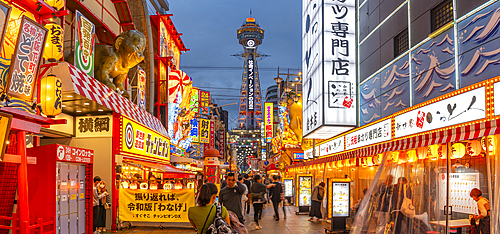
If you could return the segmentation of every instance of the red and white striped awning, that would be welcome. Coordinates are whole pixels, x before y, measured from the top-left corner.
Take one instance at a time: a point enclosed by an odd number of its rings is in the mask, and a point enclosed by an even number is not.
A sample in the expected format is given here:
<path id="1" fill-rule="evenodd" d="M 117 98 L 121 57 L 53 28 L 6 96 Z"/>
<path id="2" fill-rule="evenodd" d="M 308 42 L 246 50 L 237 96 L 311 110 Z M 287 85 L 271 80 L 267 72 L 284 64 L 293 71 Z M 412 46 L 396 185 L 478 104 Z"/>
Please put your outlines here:
<path id="1" fill-rule="evenodd" d="M 338 154 L 293 165 L 288 167 L 289 168 L 325 163 L 352 158 L 365 157 L 385 152 L 410 149 L 425 146 L 442 143 L 453 142 L 478 138 L 481 137 L 500 133 L 500 119 L 493 119 L 495 120 L 484 121 L 458 127 L 445 128 L 437 131 L 430 131 L 425 133 L 403 138 L 396 139 L 365 147 L 356 149 Z"/>

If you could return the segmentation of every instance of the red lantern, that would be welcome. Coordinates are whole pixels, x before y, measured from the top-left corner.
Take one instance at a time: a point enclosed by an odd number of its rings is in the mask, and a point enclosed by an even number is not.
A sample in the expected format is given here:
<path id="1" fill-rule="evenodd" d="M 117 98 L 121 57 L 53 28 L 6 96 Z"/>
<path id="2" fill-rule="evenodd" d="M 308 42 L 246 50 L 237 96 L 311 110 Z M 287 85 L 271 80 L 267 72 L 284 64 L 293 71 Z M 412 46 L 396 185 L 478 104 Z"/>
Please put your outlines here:
<path id="1" fill-rule="evenodd" d="M 482 151 L 482 149 L 481 142 L 478 140 L 471 140 L 473 141 L 469 141 L 466 145 L 466 152 L 471 156 L 475 156 L 479 155 Z"/>

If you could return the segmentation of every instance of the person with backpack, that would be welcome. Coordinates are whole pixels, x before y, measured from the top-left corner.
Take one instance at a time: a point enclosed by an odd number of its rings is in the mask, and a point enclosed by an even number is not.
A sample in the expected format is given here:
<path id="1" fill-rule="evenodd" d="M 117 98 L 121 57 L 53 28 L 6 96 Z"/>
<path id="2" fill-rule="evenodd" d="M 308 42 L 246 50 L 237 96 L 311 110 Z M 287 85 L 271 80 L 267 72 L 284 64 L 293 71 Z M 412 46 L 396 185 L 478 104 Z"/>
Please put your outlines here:
<path id="1" fill-rule="evenodd" d="M 314 217 L 318 218 L 317 219 L 316 221 L 321 221 L 322 219 L 321 204 L 322 203 L 325 191 L 324 186 L 325 188 L 325 183 L 321 182 L 319 185 L 314 187 L 312 192 L 311 199 L 312 202 L 309 215 L 311 218 L 307 221 L 313 221 Z"/>
<path id="2" fill-rule="evenodd" d="M 230 221 L 227 209 L 223 206 L 219 206 L 214 204 L 218 193 L 218 189 L 216 185 L 212 183 L 206 183 L 201 187 L 198 198 L 197 205 L 188 209 L 188 218 L 192 226 L 194 227 L 198 234 L 214 233 L 214 231 L 222 231 L 218 233 L 233 233 L 229 225 Z"/>
<path id="3" fill-rule="evenodd" d="M 281 202 L 283 198 L 283 190 L 281 185 L 278 179 L 279 178 L 277 175 L 273 175 L 273 184 L 276 184 L 276 186 L 272 188 L 269 189 L 272 202 L 273 202 L 273 206 L 275 214 L 274 217 L 276 221 L 279 221 L 279 210 L 278 212 L 279 205 Z"/>
<path id="4" fill-rule="evenodd" d="M 262 183 L 262 179 L 260 175 L 255 175 L 254 180 L 254 182 L 250 188 L 249 198 L 252 202 L 254 207 L 254 219 L 256 226 L 256 230 L 262 229 L 262 226 L 259 225 L 259 219 L 261 219 L 263 206 L 265 205 L 267 200 L 266 198 L 266 194 L 267 188 L 270 188 L 276 186 L 276 184 L 271 184 L 267 185 L 267 186 Z"/>

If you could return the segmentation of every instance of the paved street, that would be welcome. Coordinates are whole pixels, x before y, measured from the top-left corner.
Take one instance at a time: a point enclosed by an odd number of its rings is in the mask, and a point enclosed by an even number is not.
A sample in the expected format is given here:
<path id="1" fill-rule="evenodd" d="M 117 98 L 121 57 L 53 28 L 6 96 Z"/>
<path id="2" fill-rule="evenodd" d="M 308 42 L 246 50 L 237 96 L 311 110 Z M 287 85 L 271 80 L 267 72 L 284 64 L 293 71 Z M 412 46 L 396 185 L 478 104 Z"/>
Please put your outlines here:
<path id="1" fill-rule="evenodd" d="M 283 219 L 280 207 L 280 221 L 275 221 L 273 217 L 274 212 L 271 204 L 265 208 L 261 222 L 262 230 L 255 230 L 251 228 L 255 226 L 250 224 L 253 222 L 253 208 L 249 216 L 245 216 L 246 220 L 245 224 L 250 233 L 281 234 L 316 234 L 325 233 L 324 228 L 329 225 L 325 222 L 312 222 L 306 221 L 310 218 L 306 215 L 296 215 L 295 212 L 298 208 L 290 206 L 287 206 L 287 219 Z M 117 233 L 130 234 L 135 233 L 133 234 L 174 233 L 188 233 L 193 234 L 195 229 L 179 228 L 166 228 L 160 229 L 157 227 L 133 227 L 133 228 L 117 232 Z"/>

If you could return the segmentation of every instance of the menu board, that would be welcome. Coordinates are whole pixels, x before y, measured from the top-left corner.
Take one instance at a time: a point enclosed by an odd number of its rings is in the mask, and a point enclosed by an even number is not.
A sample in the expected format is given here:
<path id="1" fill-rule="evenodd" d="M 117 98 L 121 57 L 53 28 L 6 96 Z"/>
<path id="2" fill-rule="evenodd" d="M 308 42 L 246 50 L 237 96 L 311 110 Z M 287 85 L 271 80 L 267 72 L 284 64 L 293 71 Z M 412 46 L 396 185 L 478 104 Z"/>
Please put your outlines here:
<path id="1" fill-rule="evenodd" d="M 284 179 L 284 187 L 285 185 L 284 197 L 292 197 L 293 195 L 293 180 L 291 179 Z"/>
<path id="2" fill-rule="evenodd" d="M 473 188 L 480 188 L 479 177 L 479 173 L 449 173 L 449 180 L 450 183 L 449 188 L 449 196 L 450 198 L 449 203 L 453 208 L 453 212 L 457 212 L 469 214 L 474 214 L 478 213 L 477 207 L 477 203 L 470 197 L 470 193 Z M 446 204 L 446 186 L 447 184 L 446 173 L 441 173 L 439 178 L 440 184 L 440 204 Z"/>
<path id="3" fill-rule="evenodd" d="M 332 195 L 331 199 L 332 205 L 332 217 L 349 217 L 350 191 L 350 183 L 348 182 L 333 182 L 331 183 L 332 189 Z"/>
<path id="4" fill-rule="evenodd" d="M 311 202 L 312 184 L 312 176 L 299 176 L 298 185 L 298 196 L 299 206 L 311 206 Z"/>

